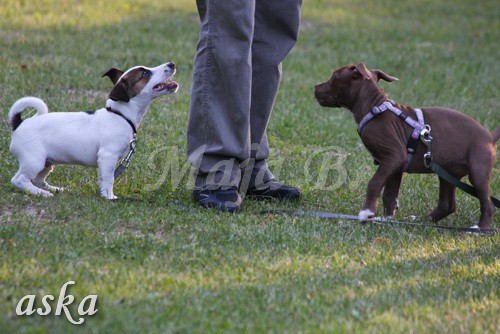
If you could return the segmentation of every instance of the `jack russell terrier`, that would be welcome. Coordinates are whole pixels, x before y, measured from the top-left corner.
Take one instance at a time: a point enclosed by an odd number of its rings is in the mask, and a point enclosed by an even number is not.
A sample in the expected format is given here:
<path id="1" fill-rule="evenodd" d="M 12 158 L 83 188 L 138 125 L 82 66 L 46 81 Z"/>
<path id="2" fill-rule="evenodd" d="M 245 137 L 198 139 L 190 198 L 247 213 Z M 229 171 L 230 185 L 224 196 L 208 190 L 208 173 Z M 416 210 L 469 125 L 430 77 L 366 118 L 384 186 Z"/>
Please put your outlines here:
<path id="1" fill-rule="evenodd" d="M 168 81 L 176 72 L 175 63 L 168 62 L 154 68 L 136 66 L 124 72 L 113 67 L 102 76 L 108 76 L 114 84 L 105 107 L 94 112 L 63 112 L 49 113 L 46 104 L 40 99 L 33 97 L 24 97 L 15 102 L 9 112 L 8 120 L 12 130 L 11 151 L 19 161 L 19 170 L 11 180 L 12 185 L 36 195 L 53 196 L 52 192 L 58 192 L 64 189 L 52 186 L 45 182 L 46 177 L 52 172 L 54 164 L 75 164 L 98 168 L 100 195 L 108 199 L 116 199 L 113 193 L 114 169 L 119 159 L 126 153 L 142 119 L 153 99 L 166 94 L 176 93 L 179 85 L 174 81 Z M 20 117 L 23 110 L 30 107 L 36 109 L 37 115 L 24 120 Z"/>

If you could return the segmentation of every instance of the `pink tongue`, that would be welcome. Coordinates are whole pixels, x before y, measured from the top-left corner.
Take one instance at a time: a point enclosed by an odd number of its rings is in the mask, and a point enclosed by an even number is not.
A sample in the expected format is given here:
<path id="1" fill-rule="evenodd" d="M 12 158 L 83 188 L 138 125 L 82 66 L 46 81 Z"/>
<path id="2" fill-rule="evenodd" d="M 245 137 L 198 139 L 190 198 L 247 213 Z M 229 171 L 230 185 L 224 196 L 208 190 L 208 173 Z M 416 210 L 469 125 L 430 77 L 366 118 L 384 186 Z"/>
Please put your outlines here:
<path id="1" fill-rule="evenodd" d="M 158 91 L 160 91 L 177 86 L 177 83 L 173 81 L 173 82 L 162 83 L 156 86 L 155 85 L 155 90 Z"/>

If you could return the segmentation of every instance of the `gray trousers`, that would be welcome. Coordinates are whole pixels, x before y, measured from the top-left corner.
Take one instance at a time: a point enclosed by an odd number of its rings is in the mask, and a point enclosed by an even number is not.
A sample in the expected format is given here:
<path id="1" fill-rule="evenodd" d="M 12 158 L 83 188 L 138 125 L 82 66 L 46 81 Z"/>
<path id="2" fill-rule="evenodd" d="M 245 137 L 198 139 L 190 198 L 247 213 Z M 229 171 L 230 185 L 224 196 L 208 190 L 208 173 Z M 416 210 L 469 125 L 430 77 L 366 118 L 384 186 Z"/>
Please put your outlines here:
<path id="1" fill-rule="evenodd" d="M 194 65 L 187 136 L 188 161 L 195 167 L 195 187 L 211 186 L 218 187 L 228 187 L 246 183 L 246 187 L 260 184 L 274 178 L 266 163 L 269 152 L 266 129 L 281 78 L 281 63 L 297 40 L 302 0 L 196 0 L 201 22 L 200 35 Z"/>

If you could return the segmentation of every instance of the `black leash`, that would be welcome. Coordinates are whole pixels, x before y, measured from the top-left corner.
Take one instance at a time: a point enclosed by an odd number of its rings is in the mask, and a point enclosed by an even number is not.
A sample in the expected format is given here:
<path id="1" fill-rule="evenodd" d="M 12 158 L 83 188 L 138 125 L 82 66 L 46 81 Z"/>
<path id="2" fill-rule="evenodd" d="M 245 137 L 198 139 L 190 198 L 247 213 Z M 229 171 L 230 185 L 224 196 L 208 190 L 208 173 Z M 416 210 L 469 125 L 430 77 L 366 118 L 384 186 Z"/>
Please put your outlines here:
<path id="1" fill-rule="evenodd" d="M 388 224 L 397 225 L 404 225 L 425 228 L 433 228 L 447 230 L 452 230 L 462 232 L 467 232 L 473 234 L 496 234 L 500 232 L 499 229 L 490 228 L 486 229 L 482 228 L 477 229 L 472 228 L 437 225 L 431 225 L 409 222 L 405 222 L 385 219 L 380 217 L 377 217 L 366 220 L 370 222 L 382 225 Z M 358 216 L 319 211 L 286 210 L 275 209 L 273 210 L 268 210 L 260 211 L 260 215 L 288 215 L 302 217 L 309 217 L 327 219 L 342 219 L 359 221 Z M 169 206 L 174 207 L 180 210 L 192 212 L 193 208 L 185 205 L 173 202 L 171 202 L 166 204 Z M 154 204 L 154 200 L 147 200 L 135 198 L 129 198 L 125 197 L 117 200 L 118 201 L 132 201 L 143 202 L 149 204 Z"/>
<path id="2" fill-rule="evenodd" d="M 436 162 L 432 161 L 428 167 L 441 178 L 458 188 L 467 193 L 477 198 L 479 197 L 475 188 L 465 183 L 458 180 L 451 175 L 446 171 L 438 164 Z M 491 199 L 495 207 L 500 208 L 500 200 L 492 196 Z"/>
<path id="3" fill-rule="evenodd" d="M 368 219 L 366 221 L 381 224 L 403 225 L 414 226 L 426 228 L 432 228 L 457 231 L 478 234 L 496 234 L 500 232 L 500 230 L 491 228 L 478 228 L 480 229 L 462 227 L 438 225 L 431 225 L 416 223 L 399 221 L 386 219 L 378 217 Z M 286 210 L 265 210 L 260 212 L 261 214 L 266 215 L 272 214 L 296 216 L 303 217 L 310 217 L 328 219 L 338 219 L 359 220 L 358 216 L 319 211 Z"/>
<path id="4" fill-rule="evenodd" d="M 426 125 L 426 129 L 421 132 L 420 137 L 421 140 L 427 148 L 427 152 L 423 155 L 424 165 L 430 169 L 441 178 L 452 185 L 458 188 L 474 197 L 479 198 L 477 192 L 475 188 L 457 179 L 450 174 L 445 170 L 437 163 L 433 159 L 431 149 L 431 144 L 433 139 L 430 134 L 431 129 L 430 126 Z M 492 196 L 491 195 L 491 200 L 496 208 L 500 208 L 500 201 Z"/>

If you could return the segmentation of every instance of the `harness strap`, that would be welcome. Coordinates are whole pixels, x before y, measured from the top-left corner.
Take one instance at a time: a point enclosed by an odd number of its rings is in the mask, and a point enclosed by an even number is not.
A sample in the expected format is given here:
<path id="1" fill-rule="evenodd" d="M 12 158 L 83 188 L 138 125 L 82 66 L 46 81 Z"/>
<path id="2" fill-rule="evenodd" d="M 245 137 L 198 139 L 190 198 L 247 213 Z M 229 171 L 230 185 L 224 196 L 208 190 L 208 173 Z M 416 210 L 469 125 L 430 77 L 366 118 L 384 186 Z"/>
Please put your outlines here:
<path id="1" fill-rule="evenodd" d="M 419 117 L 419 112 L 416 110 L 420 110 L 420 114 L 421 113 L 420 109 L 414 109 L 417 113 L 418 120 L 415 120 L 405 114 L 399 109 L 397 108 L 393 105 L 394 101 L 390 100 L 389 99 L 388 104 L 388 109 L 395 114 L 400 118 L 406 122 L 409 126 L 413 128 L 420 133 L 425 127 L 425 124 L 423 124 L 423 115 L 422 113 Z M 422 120 L 422 123 L 419 121 Z"/>
<path id="2" fill-rule="evenodd" d="M 389 100 L 382 103 L 381 105 L 373 107 L 363 118 L 358 125 L 358 132 L 361 136 L 361 132 L 364 126 L 376 116 L 388 110 L 404 121 L 407 124 L 414 129 L 409 139 L 406 147 L 407 149 L 407 160 L 401 171 L 406 172 L 411 164 L 413 157 L 418 145 L 421 133 L 425 128 L 424 117 L 421 109 L 414 109 L 418 120 L 415 120 L 404 113 L 400 109 L 395 107 L 395 103 L 393 100 Z"/>
<path id="3" fill-rule="evenodd" d="M 415 152 L 419 143 L 420 135 L 421 135 L 422 127 L 425 128 L 424 118 L 423 113 L 421 109 L 414 109 L 417 116 L 417 122 L 411 135 L 406 146 L 407 150 L 407 161 L 403 168 L 403 172 L 407 171 L 412 162 Z M 414 120 L 409 117 L 405 119 L 411 119 L 412 122 Z"/>
<path id="4" fill-rule="evenodd" d="M 382 113 L 387 110 L 388 110 L 388 106 L 392 106 L 394 102 L 393 100 L 389 100 L 379 105 L 381 106 L 376 106 L 371 109 L 369 113 L 365 115 L 358 125 L 358 132 L 361 136 L 361 132 L 364 126 L 376 116 Z"/>

